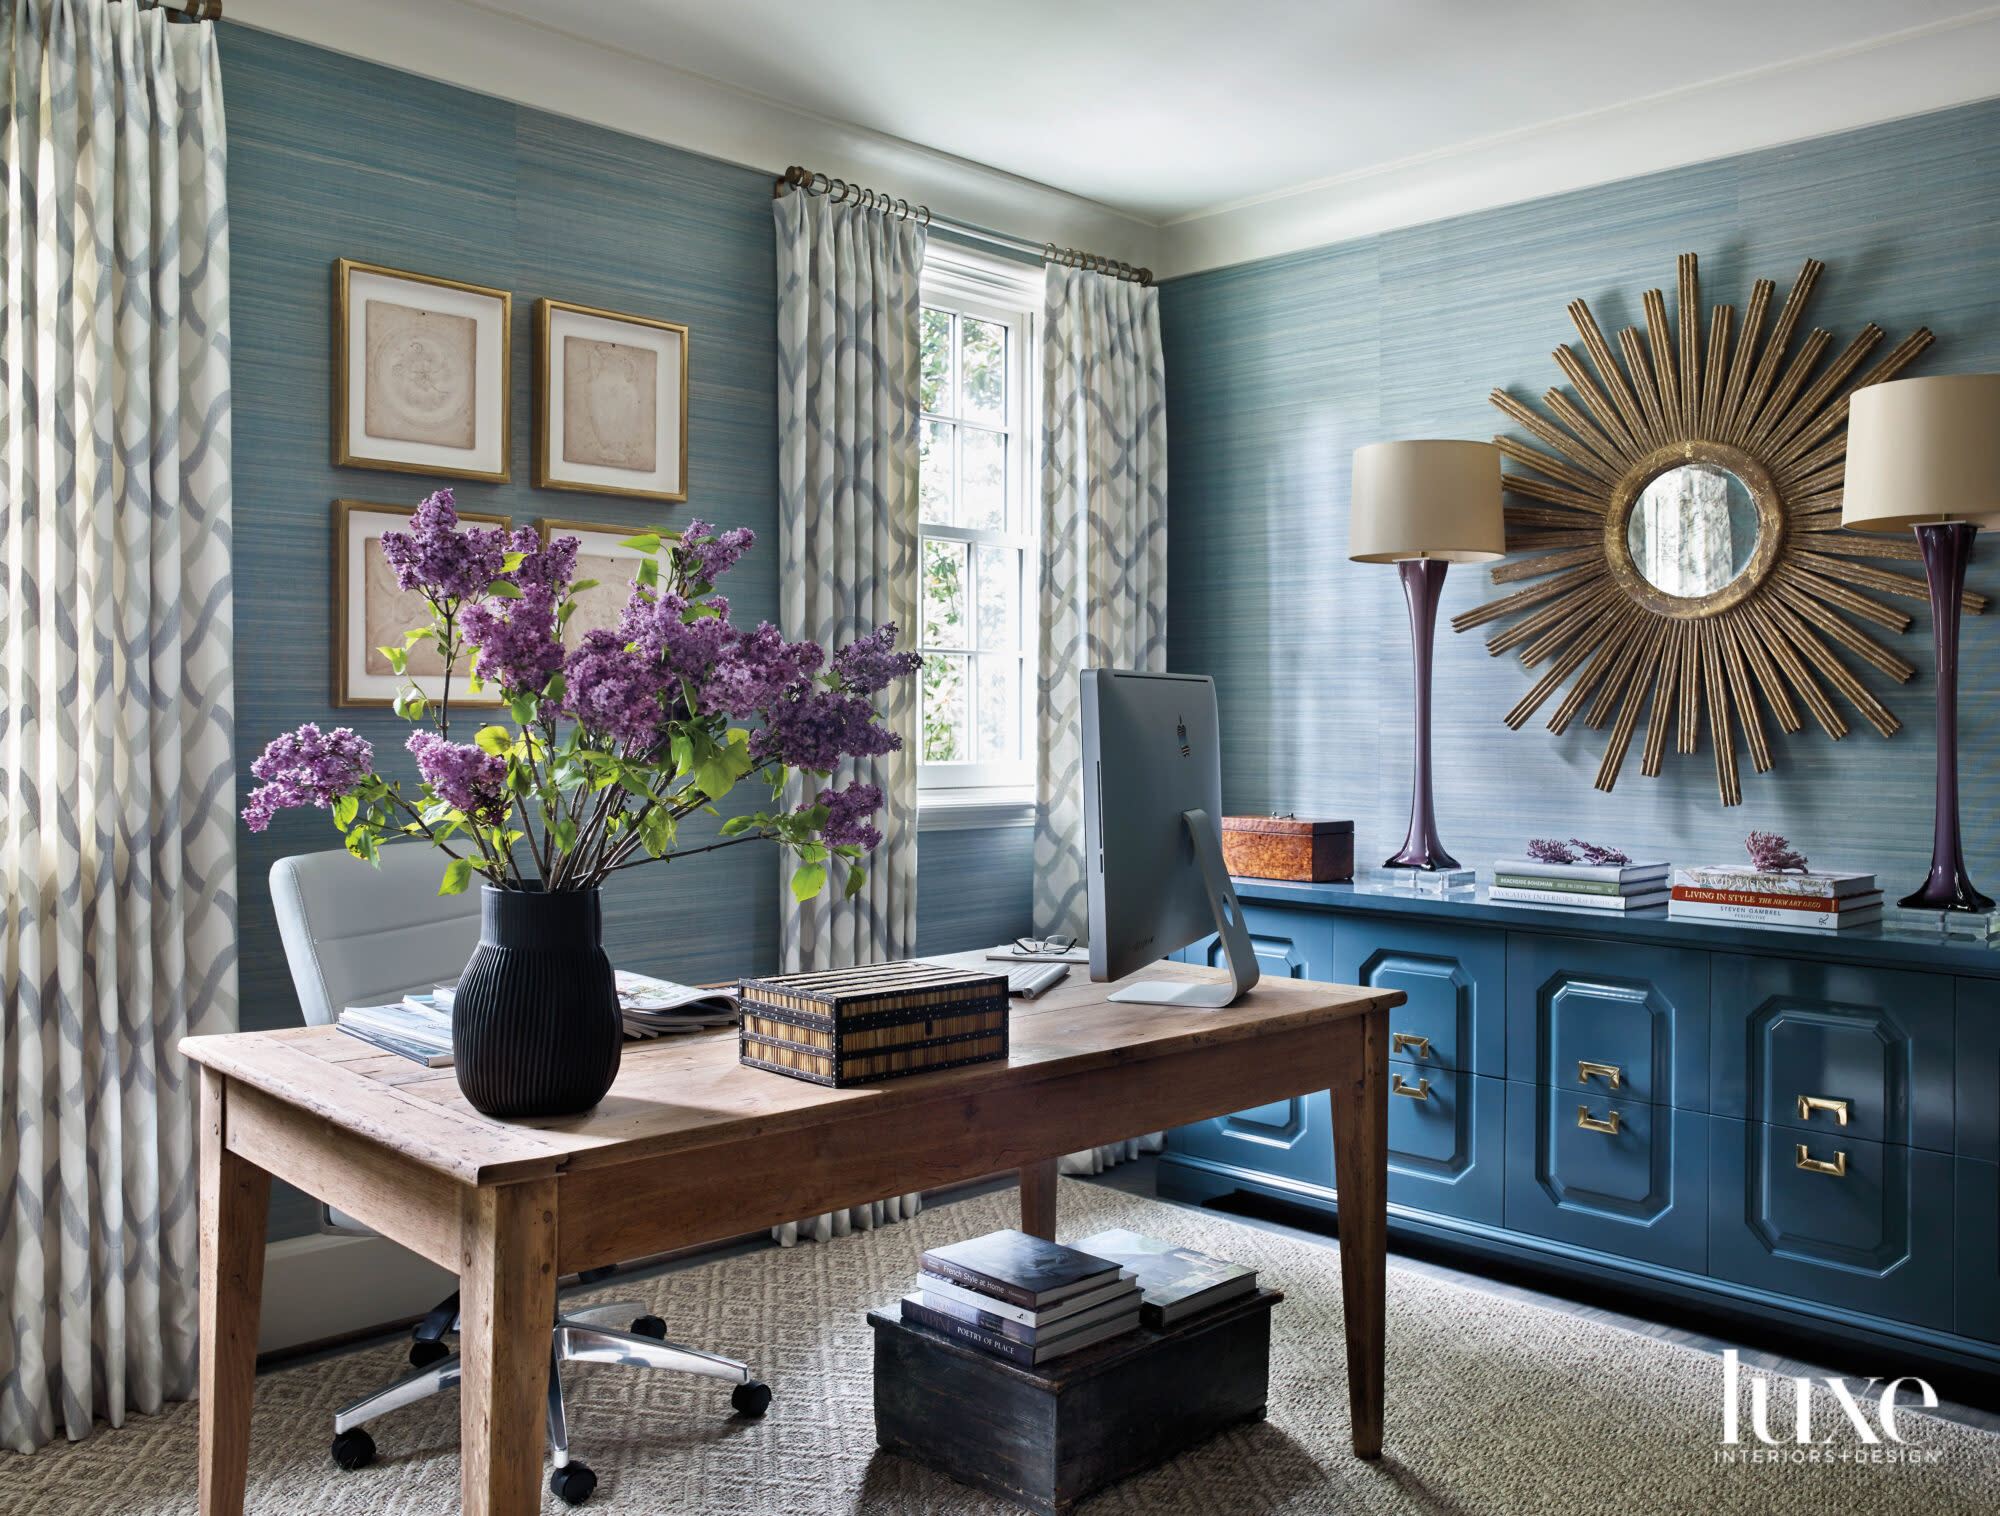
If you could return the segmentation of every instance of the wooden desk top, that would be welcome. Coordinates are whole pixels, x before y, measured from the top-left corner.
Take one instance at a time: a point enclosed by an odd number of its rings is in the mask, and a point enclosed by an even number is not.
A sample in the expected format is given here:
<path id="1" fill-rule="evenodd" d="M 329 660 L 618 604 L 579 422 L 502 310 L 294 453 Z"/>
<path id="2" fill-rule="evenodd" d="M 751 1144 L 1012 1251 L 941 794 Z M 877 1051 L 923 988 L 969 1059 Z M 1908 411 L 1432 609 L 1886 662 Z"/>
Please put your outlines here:
<path id="1" fill-rule="evenodd" d="M 1074 973 L 1070 982 L 1034 1001 L 1013 1003 L 1009 1059 L 840 1091 L 741 1065 L 733 1029 L 625 1045 L 619 1077 L 601 1104 L 580 1116 L 503 1122 L 480 1114 L 461 1096 L 452 1069 L 426 1069 L 328 1026 L 185 1038 L 180 1046 L 188 1058 L 462 1184 L 501 1183 L 797 1130 L 892 1106 L 1034 1083 L 1044 1075 L 1077 1073 L 1334 1021 L 1404 1002 L 1402 993 L 1268 977 L 1232 1008 L 1212 1010 L 1111 1003 L 1105 987 Z M 1216 970 L 1161 962 L 1142 977 L 1216 980 Z"/>

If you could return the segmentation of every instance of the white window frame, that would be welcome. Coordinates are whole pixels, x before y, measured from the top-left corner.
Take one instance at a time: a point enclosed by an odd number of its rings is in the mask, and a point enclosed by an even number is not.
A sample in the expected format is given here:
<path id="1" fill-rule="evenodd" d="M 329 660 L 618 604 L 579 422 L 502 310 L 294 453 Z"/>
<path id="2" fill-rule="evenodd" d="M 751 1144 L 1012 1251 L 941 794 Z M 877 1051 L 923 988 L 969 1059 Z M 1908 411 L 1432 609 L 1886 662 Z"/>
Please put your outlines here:
<path id="1" fill-rule="evenodd" d="M 919 523 L 919 537 L 1016 548 L 1022 552 L 1023 582 L 1019 613 L 1023 636 L 1023 758 L 1012 762 L 930 763 L 919 757 L 919 812 L 923 829 L 1029 824 L 1033 821 L 1038 740 L 1034 692 L 1038 669 L 1040 607 L 1039 500 L 1040 473 L 1039 324 L 1042 287 L 1041 268 L 978 255 L 934 239 L 928 248 L 921 283 L 922 304 L 1008 327 L 1010 348 L 1008 448 L 1009 517 L 1019 530 L 1000 531 Z M 970 574 L 965 594 L 976 594 Z"/>

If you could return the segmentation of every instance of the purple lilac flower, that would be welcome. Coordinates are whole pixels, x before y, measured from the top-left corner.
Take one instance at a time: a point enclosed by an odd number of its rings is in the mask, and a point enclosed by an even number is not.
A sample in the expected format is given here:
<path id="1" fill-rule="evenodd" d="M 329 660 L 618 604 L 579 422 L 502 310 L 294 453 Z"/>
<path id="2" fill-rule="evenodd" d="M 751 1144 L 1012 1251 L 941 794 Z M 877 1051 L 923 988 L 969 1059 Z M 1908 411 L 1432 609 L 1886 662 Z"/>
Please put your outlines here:
<path id="1" fill-rule="evenodd" d="M 791 694 L 801 694 L 825 656 L 822 650 L 812 642 L 788 643 L 768 621 L 749 634 L 738 634 L 725 656 L 714 667 L 702 689 L 702 708 L 709 713 L 736 714 L 762 710 Z"/>
<path id="2" fill-rule="evenodd" d="M 505 696 L 540 691 L 564 664 L 564 650 L 559 639 L 556 612 L 572 578 L 579 544 L 574 536 L 555 537 L 544 547 L 534 529 L 524 526 L 515 531 L 506 549 L 524 555 L 519 568 L 503 576 L 521 591 L 520 598 L 484 600 L 465 608 L 462 623 L 467 640 L 479 651 L 475 671 L 481 679 L 498 687 Z"/>
<path id="3" fill-rule="evenodd" d="M 593 734 L 608 739 L 632 756 L 645 752 L 656 745 L 658 730 L 668 715 L 660 697 L 672 687 L 664 667 L 637 650 L 628 650 L 625 638 L 601 628 L 587 634 L 581 646 L 571 653 L 566 661 L 564 711 Z"/>
<path id="4" fill-rule="evenodd" d="M 843 790 L 826 790 L 799 809 L 808 810 L 815 804 L 826 804 L 829 816 L 820 833 L 829 846 L 855 846 L 870 852 L 882 842 L 884 834 L 867 820 L 883 803 L 883 792 L 874 785 L 854 784 Z"/>
<path id="5" fill-rule="evenodd" d="M 251 831 L 264 832 L 278 809 L 308 805 L 325 808 L 336 798 L 350 793 L 369 777 L 373 754 L 371 745 L 352 730 L 342 727 L 325 734 L 315 723 L 307 723 L 294 732 L 275 738 L 251 765 L 254 776 L 267 782 L 250 796 L 241 815 Z"/>
<path id="6" fill-rule="evenodd" d="M 690 584 L 712 585 L 735 566 L 754 544 L 755 534 L 750 529 L 741 527 L 718 533 L 712 525 L 698 519 L 689 519 L 676 554 L 684 577 Z"/>
<path id="7" fill-rule="evenodd" d="M 420 591 L 436 604 L 477 598 L 501 572 L 505 549 L 505 534 L 496 528 L 459 531 L 452 490 L 443 488 L 425 499 L 417 508 L 408 532 L 383 532 L 381 540 L 384 557 L 396 573 L 399 589 Z"/>
<path id="8" fill-rule="evenodd" d="M 419 773 L 437 796 L 481 825 L 496 826 L 506 819 L 510 799 L 507 788 L 508 766 L 505 759 L 469 744 L 454 744 L 432 732 L 421 730 L 412 733 L 405 746 L 415 756 Z"/>
<path id="9" fill-rule="evenodd" d="M 638 652 L 649 661 L 663 664 L 668 674 L 699 686 L 730 650 L 737 635 L 727 622 L 727 601 L 717 598 L 706 603 L 718 614 L 685 620 L 693 603 L 671 591 L 655 593 L 638 586 L 627 604 L 618 633 L 621 642 L 635 645 Z"/>
<path id="10" fill-rule="evenodd" d="M 872 694 L 880 691 L 896 679 L 913 673 L 922 666 L 922 657 L 914 652 L 897 653 L 894 647 L 899 628 L 891 621 L 848 644 L 833 656 L 831 667 L 847 690 L 860 694 Z"/>
<path id="11" fill-rule="evenodd" d="M 899 736 L 876 723 L 874 707 L 865 697 L 828 689 L 809 689 L 778 702 L 768 710 L 766 725 L 750 736 L 750 751 L 755 760 L 775 759 L 788 766 L 829 773 L 844 756 L 871 757 L 897 750 L 903 745 Z"/>

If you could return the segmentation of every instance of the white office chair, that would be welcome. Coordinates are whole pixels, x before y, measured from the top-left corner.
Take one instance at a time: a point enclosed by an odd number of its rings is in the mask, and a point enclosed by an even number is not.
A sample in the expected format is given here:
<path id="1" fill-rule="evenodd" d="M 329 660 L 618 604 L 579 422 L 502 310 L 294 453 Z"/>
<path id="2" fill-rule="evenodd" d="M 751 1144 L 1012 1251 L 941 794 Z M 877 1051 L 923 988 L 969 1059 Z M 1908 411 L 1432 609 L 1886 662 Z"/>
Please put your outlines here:
<path id="1" fill-rule="evenodd" d="M 339 850 L 281 859 L 271 868 L 271 893 L 287 958 L 307 1024 L 330 1025 L 344 1006 L 391 1003 L 406 991 L 457 978 L 479 939 L 479 899 L 476 892 L 439 896 L 442 856 L 427 844 L 405 843 L 383 848 L 379 871 Z M 732 1407 L 749 1418 L 763 1415 L 772 1395 L 740 1362 L 664 1342 L 665 1324 L 634 1300 L 558 1312 L 553 1326 L 547 1426 L 553 1452 L 552 1492 L 573 1506 L 589 1498 L 597 1480 L 587 1466 L 570 1459 L 560 1368 L 563 1362 L 610 1362 L 696 1374 L 733 1383 Z M 336 1411 L 332 1456 L 343 1469 L 359 1469 L 374 1459 L 375 1446 L 363 1423 L 459 1384 L 461 1359 L 442 1340 L 457 1329 L 458 1296 L 454 1293 L 413 1331 L 411 1374 Z M 370 1230 L 330 1207 L 321 1206 L 321 1230 L 366 1235 Z M 588 1284 L 615 1272 L 609 1268 L 580 1276 Z"/>

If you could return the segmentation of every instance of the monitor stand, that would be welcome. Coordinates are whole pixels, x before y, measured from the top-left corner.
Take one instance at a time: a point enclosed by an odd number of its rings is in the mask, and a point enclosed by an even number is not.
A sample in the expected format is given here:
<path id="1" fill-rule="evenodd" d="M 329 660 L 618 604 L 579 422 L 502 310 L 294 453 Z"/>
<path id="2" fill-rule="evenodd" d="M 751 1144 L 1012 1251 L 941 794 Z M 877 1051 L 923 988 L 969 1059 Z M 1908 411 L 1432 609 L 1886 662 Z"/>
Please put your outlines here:
<path id="1" fill-rule="evenodd" d="M 1216 824 L 1202 808 L 1182 811 L 1182 819 L 1192 835 L 1197 858 L 1231 978 L 1228 985 L 1167 980 L 1143 980 L 1109 993 L 1110 1001 L 1213 1009 L 1225 1008 L 1257 984 L 1260 971 L 1245 928 L 1239 904 L 1222 859 Z"/>

